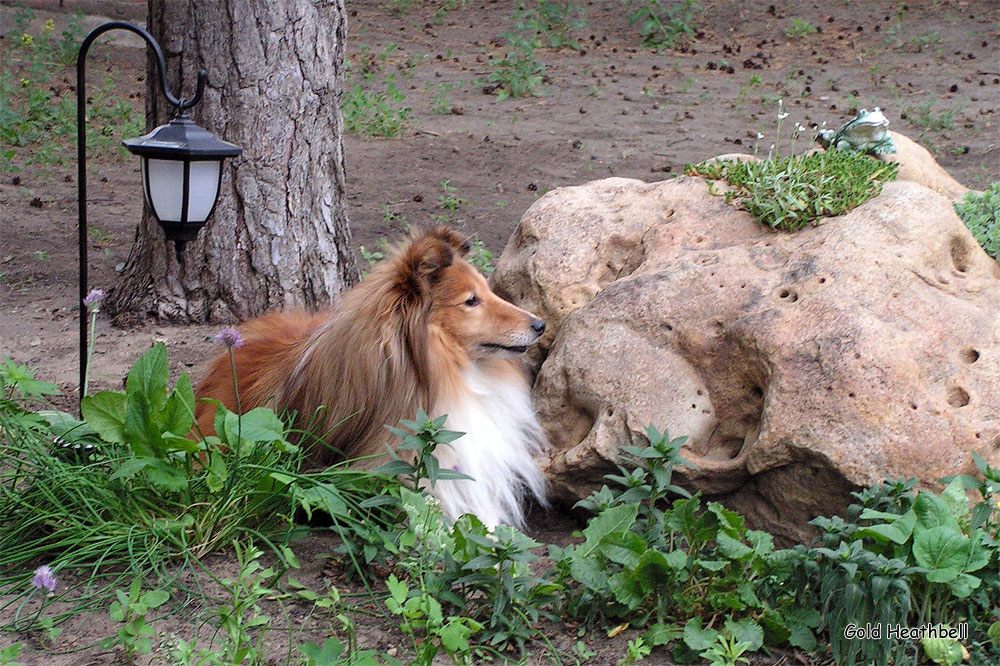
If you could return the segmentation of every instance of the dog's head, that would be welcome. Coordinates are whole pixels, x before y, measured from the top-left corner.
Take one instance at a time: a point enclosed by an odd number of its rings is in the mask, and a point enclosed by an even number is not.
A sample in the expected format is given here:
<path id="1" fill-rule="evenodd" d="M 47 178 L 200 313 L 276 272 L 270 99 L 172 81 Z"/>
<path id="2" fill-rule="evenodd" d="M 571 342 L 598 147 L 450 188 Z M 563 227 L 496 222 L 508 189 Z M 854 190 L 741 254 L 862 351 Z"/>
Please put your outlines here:
<path id="1" fill-rule="evenodd" d="M 450 344 L 461 348 L 471 358 L 511 358 L 521 354 L 540 337 L 546 324 L 531 313 L 517 307 L 494 294 L 485 279 L 465 258 L 470 248 L 468 241 L 446 227 L 438 227 L 416 234 L 389 262 L 396 279 L 396 288 L 406 293 L 411 303 L 420 303 L 426 306 L 428 332 L 441 336 Z"/>

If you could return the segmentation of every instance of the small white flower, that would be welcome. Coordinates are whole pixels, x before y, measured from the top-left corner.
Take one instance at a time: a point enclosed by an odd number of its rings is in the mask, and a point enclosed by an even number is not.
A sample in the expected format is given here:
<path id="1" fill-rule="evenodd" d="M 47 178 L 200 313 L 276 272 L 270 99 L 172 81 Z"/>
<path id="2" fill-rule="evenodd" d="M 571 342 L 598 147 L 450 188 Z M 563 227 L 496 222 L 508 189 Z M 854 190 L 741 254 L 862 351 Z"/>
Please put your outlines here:
<path id="1" fill-rule="evenodd" d="M 777 119 L 782 120 L 788 117 L 789 113 L 787 112 L 782 112 L 784 113 L 780 113 L 777 115 Z"/>
<path id="2" fill-rule="evenodd" d="M 757 139 L 760 140 L 764 138 L 764 136 L 762 133 L 758 132 L 757 135 Z"/>

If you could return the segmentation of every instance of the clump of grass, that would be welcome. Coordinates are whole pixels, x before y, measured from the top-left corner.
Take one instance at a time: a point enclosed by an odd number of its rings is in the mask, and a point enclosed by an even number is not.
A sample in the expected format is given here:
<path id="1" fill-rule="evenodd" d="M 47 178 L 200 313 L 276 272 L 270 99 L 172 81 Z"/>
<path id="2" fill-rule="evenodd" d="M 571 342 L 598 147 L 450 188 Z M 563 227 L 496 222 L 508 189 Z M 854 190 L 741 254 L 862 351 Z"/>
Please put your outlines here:
<path id="1" fill-rule="evenodd" d="M 955 210 L 980 245 L 990 256 L 1000 262 L 1000 181 L 995 181 L 981 194 L 971 192 L 967 193 L 961 202 L 955 203 Z"/>
<path id="2" fill-rule="evenodd" d="M 342 109 L 346 130 L 362 132 L 369 136 L 394 137 L 400 135 L 406 127 L 411 108 L 403 105 L 406 96 L 396 86 L 395 75 L 389 75 L 382 80 L 383 90 L 366 90 L 359 83 L 352 86 L 343 94 Z"/>
<path id="3" fill-rule="evenodd" d="M 790 24 L 786 27 L 785 32 L 786 36 L 792 39 L 798 40 L 810 35 L 817 33 L 817 27 L 809 22 L 797 17 L 793 17 Z"/>
<path id="4" fill-rule="evenodd" d="M 544 80 L 544 66 L 535 56 L 535 49 L 541 46 L 541 27 L 536 13 L 527 11 L 522 5 L 515 11 L 513 26 L 503 35 L 506 41 L 505 53 L 502 59 L 493 61 L 492 70 L 487 79 L 490 84 L 486 89 L 494 92 L 499 100 L 515 97 L 533 96 L 541 94 L 540 88 Z"/>
<path id="5" fill-rule="evenodd" d="M 83 34 L 82 13 L 71 19 L 59 38 L 52 20 L 47 21 L 39 32 L 30 33 L 28 24 L 34 16 L 31 12 L 22 10 L 15 15 L 16 32 L 7 51 L 4 70 L 0 77 L 0 141 L 0 171 L 19 171 L 17 147 L 32 146 L 32 150 L 24 155 L 24 163 L 30 165 L 68 164 L 72 140 L 75 136 L 76 110 L 75 95 L 72 90 L 59 85 L 52 85 L 52 79 L 73 66 Z M 88 147 L 104 154 L 113 151 L 121 137 L 138 134 L 144 125 L 144 115 L 138 111 L 134 102 L 115 95 L 113 83 L 109 75 L 100 87 L 89 95 L 88 117 L 91 130 L 87 135 Z M 123 148 L 118 151 L 121 156 L 128 154 Z"/>
<path id="6" fill-rule="evenodd" d="M 638 0 L 629 4 L 633 11 L 629 21 L 638 25 L 645 45 L 655 48 L 672 48 L 685 38 L 693 38 L 695 34 L 695 15 L 703 9 L 695 0 L 683 0 L 666 7 L 661 0 Z"/>
<path id="7" fill-rule="evenodd" d="M 763 160 L 726 160 L 685 166 L 685 173 L 728 182 L 731 188 L 725 194 L 727 202 L 735 202 L 746 210 L 762 224 L 772 229 L 795 230 L 818 223 L 822 218 L 841 215 L 879 194 L 885 182 L 895 179 L 898 172 L 898 163 L 886 163 L 861 155 L 854 155 L 841 150 L 803 155 L 776 156 Z"/>
<path id="8" fill-rule="evenodd" d="M 907 120 L 914 126 L 925 130 L 940 131 L 952 128 L 954 124 L 954 110 L 948 110 L 937 112 L 933 111 L 933 102 L 929 102 L 915 107 L 908 108 L 901 114 L 901 118 Z"/>

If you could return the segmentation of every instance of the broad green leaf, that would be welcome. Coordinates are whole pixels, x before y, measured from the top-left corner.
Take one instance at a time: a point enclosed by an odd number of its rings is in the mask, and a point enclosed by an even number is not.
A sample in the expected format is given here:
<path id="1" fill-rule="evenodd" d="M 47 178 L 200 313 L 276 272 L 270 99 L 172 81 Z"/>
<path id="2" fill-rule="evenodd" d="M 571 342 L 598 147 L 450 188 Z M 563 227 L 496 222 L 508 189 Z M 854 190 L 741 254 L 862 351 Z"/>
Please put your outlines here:
<path id="1" fill-rule="evenodd" d="M 751 618 L 745 618 L 739 621 L 726 620 L 724 627 L 729 636 L 740 642 L 744 642 L 750 645 L 748 651 L 757 651 L 763 646 L 764 638 L 764 633 L 762 628 L 756 621 Z"/>
<path id="2" fill-rule="evenodd" d="M 733 537 L 737 537 L 744 523 L 744 518 L 739 514 L 726 508 L 718 502 L 709 502 L 706 506 L 707 510 L 718 518 L 721 529 Z"/>
<path id="3" fill-rule="evenodd" d="M 157 458 L 147 457 L 138 457 L 126 460 L 109 478 L 111 480 L 128 480 L 132 478 L 141 471 L 157 462 Z"/>
<path id="4" fill-rule="evenodd" d="M 763 531 L 753 530 L 748 530 L 745 534 L 745 538 L 750 544 L 757 555 L 761 557 L 771 554 L 774 550 L 774 545 L 773 536 L 769 533 Z"/>
<path id="5" fill-rule="evenodd" d="M 211 452 L 206 479 L 206 484 L 210 492 L 217 493 L 225 487 L 228 476 L 228 472 L 223 455 L 217 449 Z"/>
<path id="6" fill-rule="evenodd" d="M 643 641 L 649 646 L 654 647 L 666 645 L 682 636 L 683 632 L 677 626 L 657 623 L 649 627 L 643 635 Z"/>
<path id="7" fill-rule="evenodd" d="M 628 504 L 610 508 L 590 520 L 587 527 L 582 531 L 586 541 L 579 546 L 575 553 L 576 558 L 587 558 L 591 556 L 606 536 L 613 533 L 627 531 L 634 524 L 639 507 L 635 504 Z"/>
<path id="8" fill-rule="evenodd" d="M 688 554 L 684 551 L 680 549 L 676 549 L 667 554 L 666 559 L 667 563 L 671 568 L 679 570 L 683 569 L 687 566 Z"/>
<path id="9" fill-rule="evenodd" d="M 858 531 L 858 536 L 869 536 L 883 542 L 887 540 L 900 545 L 905 544 L 910 538 L 917 521 L 917 514 L 912 509 L 903 514 L 891 514 L 867 510 L 862 515 L 863 519 L 868 512 L 870 519 L 881 519 L 889 521 L 888 524 L 878 524 L 866 527 Z"/>
<path id="10" fill-rule="evenodd" d="M 125 444 L 124 428 L 126 396 L 122 393 L 109 391 L 103 391 L 91 396 L 85 396 L 81 402 L 82 416 L 104 441 L 112 443 Z"/>
<path id="11" fill-rule="evenodd" d="M 921 490 L 914 502 L 913 509 L 916 513 L 917 523 L 922 529 L 929 529 L 940 526 L 944 526 L 958 529 L 958 522 L 946 503 L 937 495 Z"/>
<path id="12" fill-rule="evenodd" d="M 717 538 L 717 544 L 718 552 L 727 557 L 733 560 L 742 560 L 753 553 L 753 549 L 724 532 L 720 532 Z"/>
<path id="13" fill-rule="evenodd" d="M 812 629 L 802 624 L 792 623 L 789 627 L 791 633 L 788 639 L 788 644 L 793 647 L 797 647 L 807 652 L 811 652 L 817 648 L 817 641 Z"/>
<path id="14" fill-rule="evenodd" d="M 168 491 L 180 491 L 184 489 L 188 486 L 188 479 L 184 471 L 170 464 L 164 460 L 156 459 L 146 470 L 146 475 L 150 482 Z"/>
<path id="15" fill-rule="evenodd" d="M 969 558 L 964 569 L 965 573 L 969 573 L 977 571 L 988 565 L 992 558 L 993 549 L 983 544 L 984 531 L 980 530 L 973 532 L 970 541 Z"/>
<path id="16" fill-rule="evenodd" d="M 974 590 L 978 589 L 982 582 L 980 578 L 966 573 L 962 573 L 954 580 L 949 583 L 949 589 L 956 598 L 966 598 L 971 595 Z"/>
<path id="17" fill-rule="evenodd" d="M 941 666 L 957 666 L 963 662 L 963 652 L 961 643 L 955 639 L 923 637 L 920 641 L 921 646 L 928 659 Z"/>
<path id="18" fill-rule="evenodd" d="M 958 530 L 947 526 L 939 526 L 918 532 L 913 543 L 913 555 L 918 565 L 929 570 L 926 576 L 928 581 L 942 583 L 953 581 L 962 571 L 968 560 L 970 543 Z"/>
<path id="19" fill-rule="evenodd" d="M 449 653 L 463 652 L 469 649 L 469 644 L 468 640 L 471 634 L 471 630 L 462 620 L 462 618 L 451 618 L 448 622 L 438 633 L 442 645 Z"/>
<path id="20" fill-rule="evenodd" d="M 162 456 L 165 452 L 162 443 L 162 433 L 167 430 L 160 419 L 161 413 L 153 405 L 146 394 L 140 393 L 128 393 L 126 397 L 125 404 L 124 435 L 126 442 L 136 455 L 151 455 Z"/>
<path id="21" fill-rule="evenodd" d="M 702 628 L 702 622 L 701 618 L 696 617 L 690 619 L 686 624 L 683 631 L 684 641 L 691 650 L 698 651 L 706 650 L 716 642 L 719 632 L 711 628 Z"/>
<path id="22" fill-rule="evenodd" d="M 603 590 L 607 583 L 607 572 L 598 558 L 578 558 L 575 554 L 570 562 L 570 573 L 574 579 L 586 587 L 592 590 Z"/>
<path id="23" fill-rule="evenodd" d="M 608 578 L 608 585 L 617 601 L 631 610 L 640 607 L 650 591 L 643 588 L 637 578 L 624 572 L 620 572 Z"/>
<path id="24" fill-rule="evenodd" d="M 189 374 L 185 372 L 176 383 L 174 390 L 166 402 L 164 409 L 163 422 L 165 429 L 182 436 L 190 430 L 194 422 L 195 398 Z"/>
<path id="25" fill-rule="evenodd" d="M 141 356 L 130 371 L 126 381 L 126 394 L 130 396 L 137 394 L 146 396 L 152 409 L 160 412 L 167 400 L 166 388 L 168 380 L 168 361 L 166 348 L 163 343 L 159 342 Z"/>
<path id="26" fill-rule="evenodd" d="M 320 647 L 314 643 L 305 643 L 298 648 L 308 659 L 308 666 L 338 666 L 341 664 L 340 657 L 345 648 L 335 637 L 329 637 Z"/>
<path id="27" fill-rule="evenodd" d="M 253 442 L 271 443 L 283 441 L 285 437 L 285 425 L 270 408 L 255 408 L 242 416 L 242 436 L 245 440 Z"/>
<path id="28" fill-rule="evenodd" d="M 635 569 L 634 575 L 647 594 L 668 584 L 673 577 L 674 568 L 670 564 L 666 556 L 658 550 L 648 550 L 641 557 Z"/>
<path id="29" fill-rule="evenodd" d="M 629 568 L 634 568 L 638 565 L 640 557 L 648 548 L 646 542 L 638 535 L 630 531 L 612 533 L 606 536 L 599 547 L 599 552 L 608 560 Z"/>
<path id="30" fill-rule="evenodd" d="M 945 488 L 941 494 L 941 500 L 948 508 L 951 514 L 961 522 L 966 520 L 969 516 L 971 507 L 969 499 L 964 489 L 963 482 L 959 479 L 953 479 Z"/>
<path id="31" fill-rule="evenodd" d="M 166 602 L 170 597 L 169 593 L 164 590 L 152 590 L 145 593 L 141 596 L 140 601 L 147 608 L 155 608 Z"/>
<path id="32" fill-rule="evenodd" d="M 392 599 L 401 604 L 406 601 L 408 594 L 408 587 L 406 583 L 399 580 L 394 574 L 390 574 L 390 575 L 386 582 L 389 591 Z"/>
<path id="33" fill-rule="evenodd" d="M 161 436 L 161 440 L 167 452 L 174 452 L 178 451 L 188 454 L 193 454 L 197 453 L 203 449 L 201 444 L 169 431 L 165 431 Z"/>

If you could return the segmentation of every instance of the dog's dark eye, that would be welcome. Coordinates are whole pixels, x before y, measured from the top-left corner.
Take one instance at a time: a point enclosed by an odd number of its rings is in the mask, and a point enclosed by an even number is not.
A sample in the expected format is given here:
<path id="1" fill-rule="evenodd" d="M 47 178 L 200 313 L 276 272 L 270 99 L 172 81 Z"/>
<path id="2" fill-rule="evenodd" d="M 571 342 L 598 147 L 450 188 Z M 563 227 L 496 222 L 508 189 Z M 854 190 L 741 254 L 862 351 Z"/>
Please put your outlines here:
<path id="1" fill-rule="evenodd" d="M 482 301 L 477 295 L 473 295 L 467 299 L 464 304 L 469 307 L 473 307 L 479 305 Z"/>

